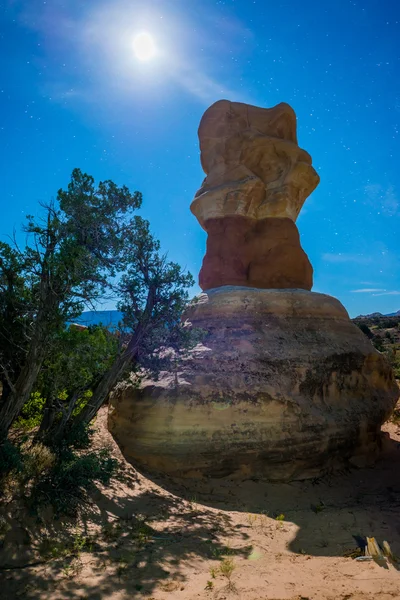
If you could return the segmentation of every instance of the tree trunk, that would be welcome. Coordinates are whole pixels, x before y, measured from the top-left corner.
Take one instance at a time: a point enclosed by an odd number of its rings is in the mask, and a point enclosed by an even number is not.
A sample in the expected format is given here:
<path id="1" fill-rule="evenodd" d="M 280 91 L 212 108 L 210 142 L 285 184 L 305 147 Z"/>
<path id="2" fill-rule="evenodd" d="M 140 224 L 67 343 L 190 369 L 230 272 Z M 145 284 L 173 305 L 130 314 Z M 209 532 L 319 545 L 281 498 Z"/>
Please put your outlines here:
<path id="1" fill-rule="evenodd" d="M 51 437 L 51 441 L 52 445 L 56 445 L 60 444 L 61 440 L 63 439 L 66 427 L 78 400 L 81 394 L 80 392 L 75 392 L 72 396 L 68 404 L 68 406 L 64 411 L 61 419 L 54 429 L 49 432 Z"/>
<path id="2" fill-rule="evenodd" d="M 93 419 L 111 391 L 119 381 L 130 363 L 133 362 L 138 352 L 140 344 L 150 324 L 152 312 L 155 300 L 156 287 L 153 285 L 149 287 L 146 303 L 146 306 L 143 312 L 142 319 L 133 333 L 125 350 L 114 362 L 110 369 L 103 376 L 93 392 L 93 396 L 77 418 L 77 422 L 88 424 Z"/>
<path id="3" fill-rule="evenodd" d="M 46 438 L 49 431 L 52 427 L 56 414 L 56 408 L 54 404 L 54 399 L 52 395 L 48 393 L 44 410 L 43 417 L 40 424 L 39 429 L 36 436 L 36 439 L 41 441 Z"/>
<path id="4" fill-rule="evenodd" d="M 108 395 L 118 382 L 132 359 L 124 353 L 124 354 L 117 358 L 113 365 L 101 379 L 95 389 L 92 396 L 85 407 L 79 415 L 76 422 L 88 424 L 95 416 L 100 408 L 107 399 Z"/>
<path id="5" fill-rule="evenodd" d="M 7 399 L 11 393 L 11 388 L 9 384 L 6 379 L 5 379 L 1 381 L 1 387 L 2 385 L 1 392 L 0 401 L 0 405 L 7 400 Z"/>
<path id="6" fill-rule="evenodd" d="M 27 360 L 18 377 L 8 397 L 5 402 L 1 402 L 0 409 L 0 444 L 7 438 L 8 432 L 10 427 L 24 405 L 29 399 L 34 385 L 38 375 L 44 359 L 46 351 L 44 344 L 40 346 L 36 343 L 28 353 Z"/>

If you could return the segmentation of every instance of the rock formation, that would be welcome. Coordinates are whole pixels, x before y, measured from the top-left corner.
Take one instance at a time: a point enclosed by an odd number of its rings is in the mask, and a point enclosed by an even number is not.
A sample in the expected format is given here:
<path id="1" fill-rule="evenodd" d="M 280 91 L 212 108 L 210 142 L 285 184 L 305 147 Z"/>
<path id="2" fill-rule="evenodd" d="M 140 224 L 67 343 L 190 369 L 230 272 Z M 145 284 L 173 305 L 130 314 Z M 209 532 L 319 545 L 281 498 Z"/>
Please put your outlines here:
<path id="1" fill-rule="evenodd" d="M 191 206 L 192 211 L 208 234 L 207 249 L 200 275 L 200 286 L 205 290 L 224 285 L 241 285 L 260 288 L 312 288 L 312 268 L 301 246 L 295 221 L 305 200 L 318 184 L 319 177 L 311 165 L 311 156 L 297 145 L 295 113 L 288 104 L 281 103 L 271 110 L 223 100 L 212 105 L 204 114 L 199 129 L 201 161 L 206 177 Z"/>
<path id="2" fill-rule="evenodd" d="M 206 290 L 224 285 L 243 285 L 259 288 L 298 288 L 311 290 L 313 271 L 307 256 L 300 245 L 299 233 L 294 222 L 288 218 L 267 218 L 259 220 L 229 215 L 223 218 L 209 219 L 207 223 L 208 236 L 206 253 L 199 277 L 200 288 Z"/>
<path id="3" fill-rule="evenodd" d="M 206 332 L 204 339 L 182 364 L 178 376 L 166 373 L 157 381 L 145 381 L 139 389 L 126 383 L 118 385 L 110 400 L 109 427 L 127 458 L 143 469 L 181 477 L 213 477 L 262 478 L 278 481 L 319 476 L 329 470 L 348 463 L 359 464 L 376 456 L 380 445 L 380 426 L 392 411 L 399 394 L 390 366 L 364 335 L 350 320 L 344 307 L 333 297 L 311 292 L 312 268 L 301 246 L 295 220 L 306 197 L 319 183 L 309 155 L 297 146 L 295 114 L 287 104 L 281 104 L 270 110 L 222 101 L 209 108 L 202 119 L 199 131 L 202 164 L 207 176 L 192 205 L 192 210 L 208 233 L 207 250 L 200 275 L 201 286 L 206 291 L 186 310 L 185 319 Z"/>
<path id="4" fill-rule="evenodd" d="M 212 105 L 204 114 L 199 127 L 199 135 L 202 167 L 207 175 L 191 206 L 192 211 L 205 229 L 207 220 L 233 215 L 259 219 L 270 217 L 287 217 L 295 221 L 305 200 L 319 183 L 319 177 L 311 165 L 311 157 L 307 152 L 299 148 L 296 135 L 296 115 L 289 105 L 282 103 L 271 109 L 262 108 L 222 100 Z"/>

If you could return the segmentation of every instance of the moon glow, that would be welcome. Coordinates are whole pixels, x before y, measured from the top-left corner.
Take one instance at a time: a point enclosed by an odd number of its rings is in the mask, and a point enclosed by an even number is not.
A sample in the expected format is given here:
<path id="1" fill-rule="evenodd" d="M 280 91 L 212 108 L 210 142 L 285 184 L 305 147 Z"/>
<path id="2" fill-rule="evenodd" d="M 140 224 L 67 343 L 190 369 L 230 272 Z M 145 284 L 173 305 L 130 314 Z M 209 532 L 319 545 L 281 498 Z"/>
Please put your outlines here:
<path id="1" fill-rule="evenodd" d="M 155 56 L 156 52 L 156 47 L 154 41 L 152 37 L 149 33 L 145 32 L 141 32 L 134 37 L 133 44 L 133 48 L 135 56 L 138 60 L 143 62 L 151 60 Z"/>

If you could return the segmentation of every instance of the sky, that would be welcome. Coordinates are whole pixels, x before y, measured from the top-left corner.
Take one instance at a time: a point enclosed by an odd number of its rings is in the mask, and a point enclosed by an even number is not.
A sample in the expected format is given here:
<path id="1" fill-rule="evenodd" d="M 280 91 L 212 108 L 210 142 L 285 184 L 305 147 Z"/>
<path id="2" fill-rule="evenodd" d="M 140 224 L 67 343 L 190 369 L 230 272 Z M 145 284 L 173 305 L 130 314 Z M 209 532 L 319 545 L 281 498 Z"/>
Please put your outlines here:
<path id="1" fill-rule="evenodd" d="M 38 203 L 56 196 L 58 188 L 67 186 L 73 168 L 78 167 L 100 180 L 111 179 L 143 193 L 142 215 L 150 220 L 151 227 L 169 257 L 187 268 L 197 278 L 205 250 L 206 235 L 188 208 L 204 177 L 200 164 L 197 130 L 201 116 L 210 104 L 223 98 L 269 108 L 284 100 L 297 111 L 299 145 L 310 153 L 322 181 L 314 193 L 308 198 L 297 221 L 302 244 L 314 268 L 314 291 L 332 294 L 344 304 L 352 317 L 377 311 L 387 314 L 400 309 L 400 3 L 395 0 L 310 0 L 302 3 L 292 0 L 106 0 L 3 0 L 0 28 L 1 74 L 0 84 L 1 200 L 0 239 L 4 239 L 25 220 L 25 214 L 38 214 Z M 154 43 L 154 56 L 142 61 L 135 52 L 135 36 L 147 31 Z"/>

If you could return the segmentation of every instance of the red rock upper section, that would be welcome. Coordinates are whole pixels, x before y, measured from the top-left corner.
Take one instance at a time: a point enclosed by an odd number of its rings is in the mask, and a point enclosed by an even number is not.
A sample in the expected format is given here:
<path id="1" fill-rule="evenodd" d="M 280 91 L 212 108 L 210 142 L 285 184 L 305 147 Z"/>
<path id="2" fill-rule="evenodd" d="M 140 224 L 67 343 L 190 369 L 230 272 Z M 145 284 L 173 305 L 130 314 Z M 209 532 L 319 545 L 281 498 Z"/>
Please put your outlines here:
<path id="1" fill-rule="evenodd" d="M 298 230 L 295 224 L 289 218 L 270 218 L 255 220 L 235 215 L 219 219 L 212 219 L 206 222 L 208 234 L 206 253 L 199 276 L 200 287 L 205 290 L 227 285 L 244 286 L 265 289 L 287 288 L 311 290 L 313 282 L 313 270 L 306 254 L 301 247 Z"/>

